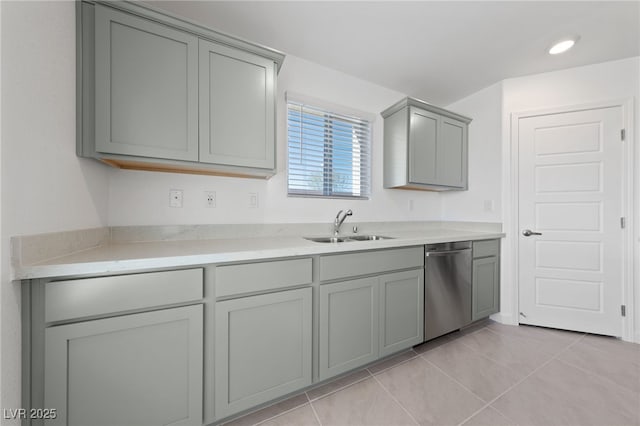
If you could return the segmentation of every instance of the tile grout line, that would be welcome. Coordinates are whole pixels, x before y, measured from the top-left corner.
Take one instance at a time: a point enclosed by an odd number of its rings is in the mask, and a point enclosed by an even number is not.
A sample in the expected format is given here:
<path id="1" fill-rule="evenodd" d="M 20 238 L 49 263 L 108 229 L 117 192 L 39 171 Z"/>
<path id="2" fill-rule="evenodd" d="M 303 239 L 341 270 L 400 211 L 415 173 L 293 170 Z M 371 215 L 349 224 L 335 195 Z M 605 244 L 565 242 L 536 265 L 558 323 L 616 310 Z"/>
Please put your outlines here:
<path id="1" fill-rule="evenodd" d="M 477 350 L 468 344 L 462 341 L 459 342 L 479 355 L 501 366 L 510 370 L 515 371 L 512 367 L 507 366 L 500 361 L 493 358 L 488 355 L 481 352 Z M 526 338 L 518 336 L 509 335 L 487 328 L 488 331 L 495 335 L 508 338 L 514 338 L 517 340 L 527 340 Z M 551 358 L 554 358 L 574 344 L 581 340 L 586 335 L 584 333 L 580 336 L 574 341 L 558 351 L 558 352 L 551 355 L 550 354 Z"/>
<path id="2" fill-rule="evenodd" d="M 422 359 L 428 364 L 433 367 L 460 386 L 465 390 L 471 394 L 485 404 L 485 400 L 479 396 L 465 385 L 449 374 L 441 368 L 434 363 L 430 361 L 422 355 L 421 354 Z"/>
<path id="3" fill-rule="evenodd" d="M 520 382 L 519 380 L 495 398 L 487 402 L 474 392 L 434 363 L 430 361 L 423 356 L 424 360 L 450 378 L 485 404 L 457 425 L 460 426 L 485 409 L 491 406 L 492 402 L 494 401 Z M 497 364 L 502 368 L 506 368 L 510 369 L 510 367 L 505 366 L 477 351 L 469 345 L 464 344 L 464 342 L 459 342 L 461 343 L 472 351 L 477 355 Z M 513 421 L 506 416 L 494 407 L 491 407 L 508 420 Z M 526 379 L 529 376 L 525 376 L 522 380 Z"/>
<path id="4" fill-rule="evenodd" d="M 391 398 L 409 417 L 417 426 L 420 425 L 420 421 L 419 423 L 415 418 L 395 396 L 382 384 L 378 378 L 374 375 L 373 378 L 377 383 Z"/>
<path id="5" fill-rule="evenodd" d="M 322 426 L 322 422 L 321 421 L 314 405 L 312 401 L 309 402 L 309 403 L 313 412 L 317 422 L 318 422 L 318 425 Z M 307 396 L 308 398 L 308 395 Z"/>
<path id="6" fill-rule="evenodd" d="M 309 391 L 304 391 L 310 403 L 326 397 L 340 391 L 352 386 L 365 380 L 366 380 L 372 376 L 371 372 L 366 368 L 360 371 L 366 371 L 369 375 L 356 380 L 355 381 L 345 385 L 314 398 L 311 398 L 308 394 Z M 330 384 L 331 382 L 321 385 L 324 386 Z M 335 379 L 338 380 L 340 379 Z"/>
<path id="7" fill-rule="evenodd" d="M 399 362 L 386 368 L 385 368 L 374 373 L 370 369 L 371 366 L 366 368 L 366 369 L 372 377 L 373 376 L 377 375 L 390 369 L 403 364 L 412 360 L 421 355 L 417 353 L 417 352 L 412 349 L 411 350 L 414 354 L 415 355 L 410 358 Z"/>
<path id="8" fill-rule="evenodd" d="M 493 358 L 488 355 L 481 352 L 475 349 L 471 346 L 467 344 L 464 342 L 460 342 L 462 345 L 466 347 L 480 357 L 481 357 L 495 364 L 504 369 L 511 371 L 515 373 L 517 372 L 517 370 L 505 364 L 500 361 Z M 535 371 L 535 367 L 533 371 L 531 372 Z"/>
<path id="9" fill-rule="evenodd" d="M 304 395 L 307 397 L 307 402 L 296 406 L 272 416 L 255 423 L 251 424 L 254 426 L 257 426 L 288 413 L 305 405 L 311 403 L 307 394 L 304 391 Z M 258 410 L 254 412 L 255 413 L 259 412 L 261 410 Z M 253 414 L 251 413 L 250 413 L 246 415 L 248 415 Z M 286 401 L 287 400 L 283 400 L 282 402 Z M 269 407 L 265 407 L 265 409 L 270 407 L 268 406 Z"/>
<path id="10" fill-rule="evenodd" d="M 558 359 L 558 361 L 566 365 L 577 369 L 587 374 L 604 380 L 614 385 L 618 388 L 626 392 L 630 392 L 635 395 L 637 392 L 622 385 L 618 383 L 612 379 L 608 377 L 592 371 L 590 371 L 575 364 L 569 361 L 561 359 Z"/>
<path id="11" fill-rule="evenodd" d="M 464 389 L 469 392 L 483 403 L 486 404 L 482 406 L 468 417 L 462 420 L 457 426 L 462 426 L 466 422 L 479 413 L 490 406 L 493 401 L 502 395 L 502 394 L 488 402 L 486 401 L 462 383 L 435 364 L 427 359 L 423 357 L 424 360 Z M 515 424 L 510 418 L 506 416 L 494 407 L 491 407 L 504 417 L 511 422 Z M 512 386 L 515 386 L 518 382 Z M 511 387 L 507 389 L 508 391 Z"/>
<path id="12" fill-rule="evenodd" d="M 370 378 L 374 378 L 387 394 L 418 424 L 416 420 L 405 408 L 375 376 L 393 368 L 406 363 L 419 357 L 438 370 L 483 402 L 485 401 L 470 389 L 436 365 L 427 359 L 424 355 L 431 350 L 435 350 L 450 343 L 457 341 L 478 355 L 495 363 L 504 368 L 512 369 L 511 368 L 478 351 L 469 345 L 459 340 L 463 337 L 475 334 L 483 330 L 487 330 L 495 335 L 506 337 L 513 337 L 517 339 L 525 339 L 520 336 L 513 336 L 505 334 L 495 330 L 491 330 L 488 325 L 451 340 L 435 348 L 419 353 L 412 348 L 408 351 L 413 353 L 412 357 L 374 373 L 370 370 L 370 366 L 360 371 L 366 371 L 368 375 L 353 382 L 326 393 L 313 399 L 309 395 L 308 391 L 303 392 L 308 401 L 253 424 L 259 425 L 284 415 L 308 404 L 310 405 L 317 421 L 321 425 L 320 419 L 313 402 L 317 401 L 352 386 L 362 382 Z M 586 333 L 582 333 L 576 340 L 568 345 L 539 366 L 535 368 L 531 372 L 508 388 L 503 392 L 488 402 L 459 425 L 461 425 L 483 410 L 489 407 L 493 409 L 501 415 L 510 421 L 510 419 L 496 408 L 491 406 L 491 404 L 545 366 L 555 359 L 565 364 L 613 383 L 625 391 L 632 392 L 632 391 L 603 376 L 590 372 L 571 363 L 559 359 L 560 355 L 585 338 Z M 261 410 L 245 414 L 248 415 L 253 414 Z"/>
<path id="13" fill-rule="evenodd" d="M 512 421 L 511 419 L 495 407 L 492 406 L 493 403 L 537 372 L 557 358 L 560 355 L 584 338 L 584 334 L 567 346 L 554 355 L 549 359 L 533 370 L 527 375 L 513 384 L 500 394 L 491 400 L 483 407 L 474 413 L 458 425 L 461 426 L 470 419 L 481 411 L 488 407 L 490 407 L 495 410 L 504 417 L 510 421 Z"/>
<path id="14" fill-rule="evenodd" d="M 368 375 L 343 386 L 312 399 L 309 395 L 309 391 L 305 391 L 304 393 L 307 399 L 307 402 L 282 412 L 253 424 L 255 426 L 257 426 L 288 413 L 307 404 L 310 405 L 319 424 L 322 425 L 316 410 L 313 404 L 313 402 L 317 401 L 368 379 L 374 377 L 368 366 L 360 371 L 366 371 Z M 379 374 L 392 368 L 398 366 L 416 358 L 421 355 L 411 349 L 405 352 L 413 352 L 413 356 L 409 359 L 405 360 L 379 371 L 375 374 Z M 261 410 L 257 410 L 246 415 L 248 415 L 256 413 Z M 377 380 L 378 383 L 381 383 Z M 264 408 L 271 407 L 269 406 Z M 326 384 L 332 383 L 330 382 Z"/>

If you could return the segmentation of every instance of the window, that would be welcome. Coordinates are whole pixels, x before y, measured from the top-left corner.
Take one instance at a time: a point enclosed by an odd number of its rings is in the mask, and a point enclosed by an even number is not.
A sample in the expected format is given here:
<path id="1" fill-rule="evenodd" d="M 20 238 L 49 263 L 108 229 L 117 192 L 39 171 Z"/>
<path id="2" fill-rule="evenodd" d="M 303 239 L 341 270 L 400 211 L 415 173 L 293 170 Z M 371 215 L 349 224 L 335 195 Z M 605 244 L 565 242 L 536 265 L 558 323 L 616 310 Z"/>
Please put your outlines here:
<path id="1" fill-rule="evenodd" d="M 337 198 L 351 198 L 368 199 L 370 192 L 370 176 L 371 126 L 369 120 L 347 115 L 343 115 L 287 98 L 288 147 L 288 195 L 293 196 L 311 196 Z"/>

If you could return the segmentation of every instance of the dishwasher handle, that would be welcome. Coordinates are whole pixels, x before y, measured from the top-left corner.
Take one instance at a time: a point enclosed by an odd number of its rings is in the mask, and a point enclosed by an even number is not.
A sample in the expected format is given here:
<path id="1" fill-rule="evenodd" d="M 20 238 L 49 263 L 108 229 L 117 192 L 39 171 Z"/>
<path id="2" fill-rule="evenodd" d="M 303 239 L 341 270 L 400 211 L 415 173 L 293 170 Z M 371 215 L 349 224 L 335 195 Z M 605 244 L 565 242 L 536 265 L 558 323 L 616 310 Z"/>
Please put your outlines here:
<path id="1" fill-rule="evenodd" d="M 460 249 L 453 250 L 439 251 L 427 251 L 426 253 L 426 257 L 440 256 L 455 255 L 457 254 L 466 252 L 471 250 L 471 248 L 464 248 Z"/>

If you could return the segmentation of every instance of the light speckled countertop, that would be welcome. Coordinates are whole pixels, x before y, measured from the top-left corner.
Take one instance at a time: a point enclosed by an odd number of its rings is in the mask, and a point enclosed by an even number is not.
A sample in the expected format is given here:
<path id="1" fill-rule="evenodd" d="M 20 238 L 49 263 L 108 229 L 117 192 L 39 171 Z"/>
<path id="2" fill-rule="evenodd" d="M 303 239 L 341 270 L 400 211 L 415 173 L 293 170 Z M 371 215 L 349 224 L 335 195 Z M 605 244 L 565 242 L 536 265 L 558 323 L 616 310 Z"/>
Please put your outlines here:
<path id="1" fill-rule="evenodd" d="M 276 235 L 272 236 L 183 240 L 136 242 L 110 242 L 85 250 L 39 262 L 30 263 L 14 262 L 14 279 L 20 280 L 43 278 L 98 275 L 211 264 L 215 263 L 245 261 L 283 257 L 312 255 L 419 245 L 441 242 L 500 238 L 505 235 L 499 231 L 468 229 L 442 229 L 391 230 L 375 233 L 394 238 L 375 241 L 358 241 L 338 243 L 320 243 L 307 240 L 300 236 L 290 236 Z"/>

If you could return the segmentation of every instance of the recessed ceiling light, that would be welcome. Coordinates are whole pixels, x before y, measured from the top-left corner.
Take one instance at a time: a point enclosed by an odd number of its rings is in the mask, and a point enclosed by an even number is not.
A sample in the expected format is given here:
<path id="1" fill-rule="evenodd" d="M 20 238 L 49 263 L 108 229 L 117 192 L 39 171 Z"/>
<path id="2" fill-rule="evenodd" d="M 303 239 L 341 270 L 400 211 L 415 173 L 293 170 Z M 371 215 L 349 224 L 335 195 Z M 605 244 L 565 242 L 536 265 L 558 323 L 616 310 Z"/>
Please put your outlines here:
<path id="1" fill-rule="evenodd" d="M 574 46 L 578 39 L 578 37 L 571 38 L 567 38 L 560 41 L 556 43 L 549 49 L 548 53 L 554 55 L 559 54 L 565 52 Z"/>

